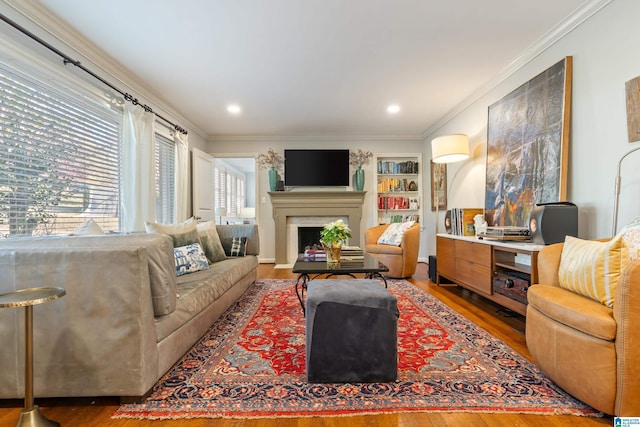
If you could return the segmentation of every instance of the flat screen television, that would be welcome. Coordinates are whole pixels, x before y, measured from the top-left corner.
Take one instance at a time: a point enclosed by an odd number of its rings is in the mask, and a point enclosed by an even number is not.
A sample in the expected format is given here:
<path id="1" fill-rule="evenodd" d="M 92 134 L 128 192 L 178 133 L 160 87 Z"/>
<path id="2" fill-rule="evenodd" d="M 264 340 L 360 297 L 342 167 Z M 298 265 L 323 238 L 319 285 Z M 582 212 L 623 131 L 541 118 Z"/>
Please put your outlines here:
<path id="1" fill-rule="evenodd" d="M 349 149 L 284 149 L 284 185 L 288 187 L 310 187 L 315 186 L 319 187 L 330 186 L 350 186 L 349 167 Z"/>

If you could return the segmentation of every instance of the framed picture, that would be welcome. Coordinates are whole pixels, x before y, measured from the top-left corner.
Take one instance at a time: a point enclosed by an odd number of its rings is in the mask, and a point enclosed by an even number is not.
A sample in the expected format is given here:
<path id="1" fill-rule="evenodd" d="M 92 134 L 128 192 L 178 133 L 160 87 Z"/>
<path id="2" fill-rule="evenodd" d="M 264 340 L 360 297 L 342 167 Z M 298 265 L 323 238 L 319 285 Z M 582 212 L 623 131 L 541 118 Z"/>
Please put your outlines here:
<path id="1" fill-rule="evenodd" d="M 442 163 L 435 163 L 431 161 L 431 211 L 442 210 L 446 210 L 447 202 L 447 173 L 446 164 Z"/>
<path id="2" fill-rule="evenodd" d="M 572 57 L 567 57 L 489 106 L 488 113 L 486 181 L 485 194 L 485 208 L 489 225 L 527 227 L 530 211 L 536 203 L 564 201 L 566 196 L 571 94 Z"/>

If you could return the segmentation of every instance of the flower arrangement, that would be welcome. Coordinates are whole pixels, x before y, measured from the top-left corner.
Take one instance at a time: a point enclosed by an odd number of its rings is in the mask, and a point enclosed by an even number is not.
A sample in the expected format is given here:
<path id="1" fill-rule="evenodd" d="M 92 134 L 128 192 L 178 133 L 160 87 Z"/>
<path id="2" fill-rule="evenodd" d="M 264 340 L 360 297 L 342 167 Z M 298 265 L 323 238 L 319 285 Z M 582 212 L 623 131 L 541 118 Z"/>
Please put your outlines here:
<path id="1" fill-rule="evenodd" d="M 364 164 L 368 164 L 370 159 L 374 155 L 369 151 L 364 151 L 360 149 L 354 151 L 350 151 L 349 156 L 349 161 L 352 166 L 359 168 Z"/>
<path id="2" fill-rule="evenodd" d="M 346 239 L 352 237 L 350 228 L 345 224 L 343 220 L 340 219 L 336 221 L 326 224 L 321 232 L 321 243 L 328 247 L 340 247 L 342 243 L 346 243 Z"/>
<path id="3" fill-rule="evenodd" d="M 265 169 L 272 169 L 270 168 L 278 169 L 282 165 L 284 161 L 282 156 L 277 153 L 270 147 L 266 154 L 260 154 L 257 158 L 257 162 L 260 168 Z"/>

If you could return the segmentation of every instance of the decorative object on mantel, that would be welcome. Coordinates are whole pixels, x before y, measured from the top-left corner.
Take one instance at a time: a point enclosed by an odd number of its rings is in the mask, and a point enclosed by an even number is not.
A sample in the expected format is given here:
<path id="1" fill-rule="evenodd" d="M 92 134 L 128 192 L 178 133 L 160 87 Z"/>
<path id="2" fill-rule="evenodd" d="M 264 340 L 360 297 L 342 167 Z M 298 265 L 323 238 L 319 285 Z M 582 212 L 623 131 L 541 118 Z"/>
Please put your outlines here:
<path id="1" fill-rule="evenodd" d="M 351 151 L 349 154 L 349 161 L 352 166 L 356 168 L 354 174 L 354 184 L 356 191 L 363 191 L 365 179 L 364 170 L 362 169 L 362 165 L 368 164 L 370 159 L 373 154 L 369 151 L 364 151 L 360 149 L 355 150 L 357 151 Z"/>
<path id="2" fill-rule="evenodd" d="M 571 93 L 572 57 L 568 56 L 511 92 L 490 106 L 488 111 L 487 158 L 485 196 L 485 209 L 489 226 L 507 226 L 526 227 L 530 213 L 536 203 L 553 202 L 566 199 Z"/>
<path id="3" fill-rule="evenodd" d="M 266 154 L 260 154 L 257 158 L 257 162 L 260 168 L 268 170 L 270 192 L 277 191 L 278 181 L 278 171 L 279 167 L 283 164 L 284 160 L 282 156 L 274 151 L 271 147 Z"/>
<path id="4" fill-rule="evenodd" d="M 339 220 L 325 224 L 321 233 L 321 242 L 326 252 L 327 264 L 340 263 L 341 250 L 341 246 L 346 243 L 346 239 L 352 237 L 350 228 L 347 225 L 341 218 Z"/>

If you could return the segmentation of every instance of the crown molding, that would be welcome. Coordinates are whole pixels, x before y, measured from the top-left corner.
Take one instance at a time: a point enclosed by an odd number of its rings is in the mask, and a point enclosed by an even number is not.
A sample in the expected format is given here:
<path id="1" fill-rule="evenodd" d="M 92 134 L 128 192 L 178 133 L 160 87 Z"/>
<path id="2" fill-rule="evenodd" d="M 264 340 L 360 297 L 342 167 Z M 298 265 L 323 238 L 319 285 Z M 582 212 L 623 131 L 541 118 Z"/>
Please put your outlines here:
<path id="1" fill-rule="evenodd" d="M 123 85 L 119 89 L 139 96 L 142 103 L 150 103 L 162 116 L 166 115 L 184 128 L 205 138 L 206 133 L 176 111 L 165 102 L 154 95 L 154 91 L 101 49 L 92 43 L 80 33 L 71 28 L 40 3 L 34 0 L 1 0 L 6 4 L 25 18 L 39 30 L 45 32 L 47 36 L 37 35 L 53 44 L 61 43 L 64 47 L 60 50 L 69 50 L 64 53 L 70 56 L 78 55 L 82 58 L 73 58 L 81 61 L 85 67 L 92 68 L 85 64 L 85 60 L 97 67 L 96 74 L 105 73 L 104 79 L 112 81 L 116 86 Z"/>
<path id="2" fill-rule="evenodd" d="M 342 135 L 238 135 L 235 134 L 231 135 L 210 135 L 207 139 L 208 142 L 223 141 L 285 141 L 308 142 L 329 142 L 333 141 L 337 142 L 348 141 L 363 141 L 367 142 L 378 141 L 390 141 L 421 142 L 425 139 L 420 135 L 352 135 L 348 134 Z"/>
<path id="3" fill-rule="evenodd" d="M 468 97 L 428 128 L 422 134 L 422 139 L 426 140 L 429 136 L 465 110 L 475 102 L 495 88 L 509 77 L 529 63 L 548 49 L 603 8 L 614 0 L 590 0 L 587 1 L 561 22 L 545 34 L 513 61 L 504 69 L 492 79 L 480 87 Z"/>

